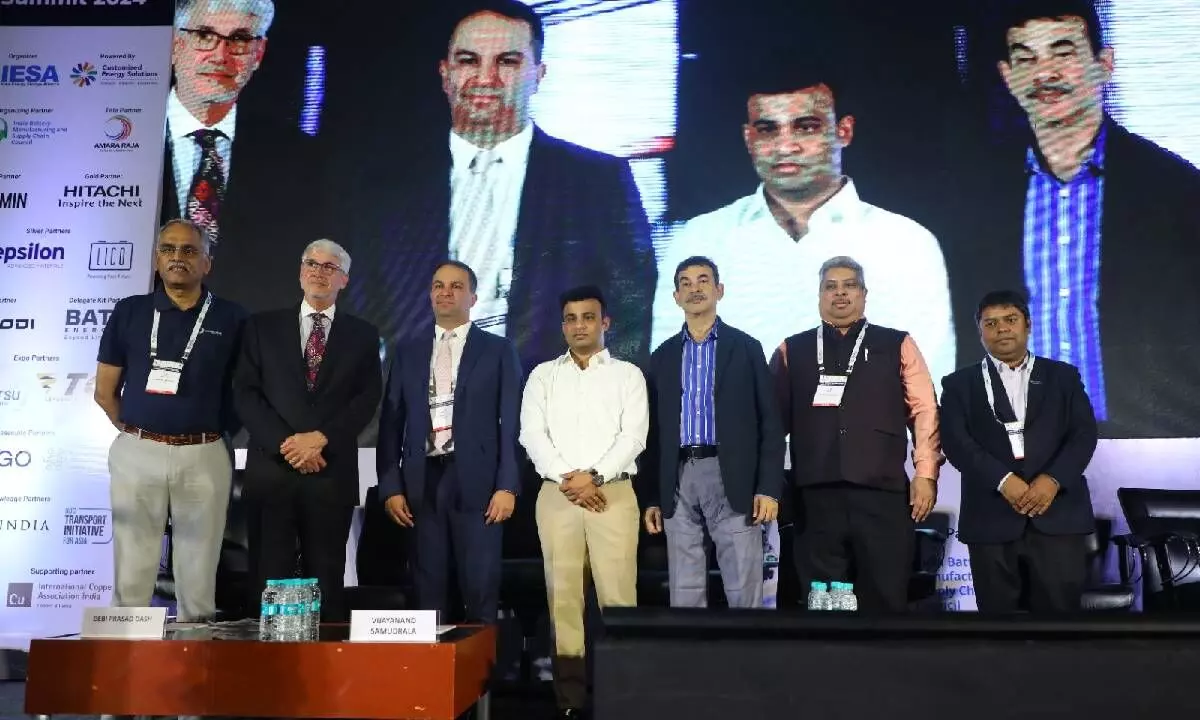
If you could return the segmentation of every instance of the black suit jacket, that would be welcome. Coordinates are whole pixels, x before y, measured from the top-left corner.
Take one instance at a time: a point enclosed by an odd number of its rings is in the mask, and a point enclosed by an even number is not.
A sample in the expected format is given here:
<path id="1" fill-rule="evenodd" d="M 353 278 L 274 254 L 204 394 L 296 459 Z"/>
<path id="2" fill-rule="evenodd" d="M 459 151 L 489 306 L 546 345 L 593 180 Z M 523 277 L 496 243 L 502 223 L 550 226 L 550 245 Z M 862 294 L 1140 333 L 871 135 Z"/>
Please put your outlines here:
<path id="1" fill-rule="evenodd" d="M 721 322 L 718 327 L 714 397 L 719 466 L 728 501 L 737 513 L 750 513 L 754 495 L 764 495 L 779 500 L 783 488 L 784 434 L 763 349 L 756 339 L 735 328 Z M 651 427 L 645 459 L 639 464 L 645 474 L 639 479 L 644 507 L 660 507 L 667 518 L 674 514 L 679 461 L 682 393 L 681 369 L 683 346 L 682 333 L 677 333 L 658 347 L 652 355 L 647 373 Z"/>
<path id="2" fill-rule="evenodd" d="M 1200 365 L 1193 360 L 1200 352 L 1200 336 L 1192 330 L 1200 325 L 1200 294 L 1191 289 L 1200 273 L 1200 171 L 1182 159 L 1108 120 L 1102 215 L 1099 312 L 1108 419 L 1099 426 L 1103 437 L 1200 437 Z M 974 319 L 975 305 L 984 293 L 999 288 L 1025 288 L 1023 264 L 1024 209 L 1028 179 L 1024 159 L 1031 140 L 1024 136 L 1017 141 L 985 146 L 961 156 L 968 163 L 956 180 L 958 201 L 944 209 L 956 227 L 946 231 L 946 249 L 957 322 L 959 364 L 977 362 L 984 356 Z"/>
<path id="3" fill-rule="evenodd" d="M 1000 543 L 1019 539 L 1028 521 L 1045 534 L 1085 534 L 1095 530 L 1090 494 L 1084 472 L 1097 445 L 1097 424 L 1077 369 L 1068 364 L 1037 356 L 1029 382 L 1024 433 L 1025 461 L 1015 461 L 1006 431 L 988 405 L 979 362 L 965 367 L 943 379 L 941 435 L 945 455 L 961 474 L 961 497 L 958 535 L 964 543 Z M 1028 482 L 1041 473 L 1048 474 L 1059 483 L 1060 491 L 1044 515 L 1030 520 L 1014 511 L 996 488 L 1010 471 Z M 999 417 L 1016 419 L 994 366 L 990 371 Z"/>
<path id="4" fill-rule="evenodd" d="M 218 242 L 212 249 L 214 266 L 206 282 L 219 295 L 239 303 L 254 313 L 278 307 L 280 297 L 294 296 L 299 290 L 299 261 L 306 244 L 321 237 L 340 238 L 330 231 L 321 184 L 325 177 L 324 163 L 316 140 L 302 133 L 295 124 L 284 118 L 273 118 L 239 105 L 224 203 L 220 213 Z M 181 216 L 171 142 L 166 140 L 161 210 L 162 222 Z M 182 182 L 192 182 L 189 175 Z"/>
<path id="5" fill-rule="evenodd" d="M 245 325 L 239 361 L 234 376 L 234 399 L 239 414 L 249 432 L 246 468 L 247 488 L 258 483 L 263 490 L 276 483 L 299 477 L 310 483 L 327 477 L 338 485 L 338 496 L 349 505 L 359 504 L 357 436 L 373 416 L 382 394 L 382 377 L 378 347 L 378 331 L 373 325 L 338 308 L 328 331 L 326 347 L 313 393 L 306 390 L 306 365 L 301 347 L 300 310 L 298 306 L 253 315 Z M 328 465 L 316 475 L 303 476 L 285 461 L 278 447 L 292 434 L 316 430 L 322 432 L 329 441 L 322 454 Z"/>
<path id="6" fill-rule="evenodd" d="M 506 333 L 514 342 L 526 374 L 539 363 L 561 353 L 560 308 L 556 299 L 563 290 L 582 284 L 597 284 L 605 293 L 613 323 L 608 345 L 616 356 L 645 360 L 648 353 L 652 303 L 656 274 L 648 223 L 628 164 L 624 160 L 556 139 L 535 128 L 520 203 Z M 349 195 L 354 209 L 345 215 L 355 228 L 352 239 L 357 281 L 349 290 L 359 312 L 378 323 L 389 340 L 397 340 L 428 324 L 430 279 L 437 263 L 448 258 L 451 154 L 445 138 L 434 146 L 402 156 L 384 153 L 377 158 L 375 168 L 360 172 L 358 188 Z"/>
<path id="7" fill-rule="evenodd" d="M 470 326 L 454 383 L 453 440 L 459 486 L 456 509 L 479 511 L 479 520 L 495 492 L 502 489 L 519 495 L 517 447 L 521 385 L 520 369 L 511 341 Z M 395 495 L 405 495 L 414 511 L 419 512 L 424 504 L 427 444 L 431 429 L 429 392 L 434 331 L 428 323 L 420 334 L 399 345 L 394 353 L 381 413 L 376 457 L 380 499 L 384 501 Z"/>

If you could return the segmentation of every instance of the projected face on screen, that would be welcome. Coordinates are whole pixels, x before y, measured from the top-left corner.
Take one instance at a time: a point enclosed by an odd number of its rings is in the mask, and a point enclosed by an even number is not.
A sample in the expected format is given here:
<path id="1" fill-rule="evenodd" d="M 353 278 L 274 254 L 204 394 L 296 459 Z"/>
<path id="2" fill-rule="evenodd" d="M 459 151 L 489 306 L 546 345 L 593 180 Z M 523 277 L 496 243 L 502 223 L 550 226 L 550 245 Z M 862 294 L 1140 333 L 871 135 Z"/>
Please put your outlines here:
<path id="1" fill-rule="evenodd" d="M 1097 51 L 1091 46 L 1085 21 L 1077 16 L 1060 19 L 1036 19 L 1008 30 L 1006 39 L 1009 49 L 1009 60 L 999 62 L 1000 72 L 1010 92 L 1026 113 L 1035 127 L 1070 122 L 1079 116 L 1098 111 L 1101 105 L 1103 87 L 1111 77 L 1113 66 L 1113 50 L 1106 48 Z"/>
<path id="2" fill-rule="evenodd" d="M 529 122 L 530 102 L 545 72 L 545 66 L 540 63 L 540 49 L 536 48 L 532 30 L 528 23 L 489 12 L 469 16 L 457 26 L 450 40 L 447 58 L 439 63 L 443 89 L 452 108 L 452 121 L 455 132 L 483 146 L 492 145 L 518 133 Z"/>
<path id="3" fill-rule="evenodd" d="M 781 196 L 799 198 L 823 193 L 842 178 L 841 152 L 853 139 L 854 118 L 850 116 L 836 117 L 833 93 L 825 84 L 785 94 L 755 95 L 748 100 L 748 120 L 743 130 L 745 141 L 756 171 L 770 192 Z"/>
<path id="4" fill-rule="evenodd" d="M 266 49 L 265 35 L 269 22 L 270 2 L 262 0 L 197 0 L 180 10 L 173 44 L 172 57 L 177 92 L 182 102 L 190 108 L 232 104 L 258 68 Z"/>

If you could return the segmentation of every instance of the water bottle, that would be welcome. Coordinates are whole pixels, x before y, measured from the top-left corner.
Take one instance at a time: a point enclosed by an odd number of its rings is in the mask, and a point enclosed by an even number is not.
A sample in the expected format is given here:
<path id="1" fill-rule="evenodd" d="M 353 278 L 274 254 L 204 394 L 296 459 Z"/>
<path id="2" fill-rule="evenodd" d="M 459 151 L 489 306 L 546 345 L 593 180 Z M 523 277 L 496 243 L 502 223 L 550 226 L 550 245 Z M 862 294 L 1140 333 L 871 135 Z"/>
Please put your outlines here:
<path id="1" fill-rule="evenodd" d="M 277 622 L 279 609 L 278 602 L 280 588 L 278 580 L 268 580 L 261 596 L 259 639 L 263 641 L 272 641 L 277 633 Z"/>
<path id="2" fill-rule="evenodd" d="M 307 579 L 305 582 L 307 586 L 309 595 L 309 640 L 316 641 L 320 639 L 321 605 L 322 595 L 317 579 Z"/>
<path id="3" fill-rule="evenodd" d="M 840 601 L 842 594 L 842 582 L 831 581 L 829 584 L 829 605 L 828 609 L 836 611 L 841 609 L 840 606 Z"/>
<path id="4" fill-rule="evenodd" d="M 282 589 L 280 601 L 280 612 L 278 622 L 279 631 L 276 640 L 284 642 L 294 642 L 302 640 L 306 637 L 303 600 L 300 586 L 294 578 L 281 581 Z"/>
<path id="5" fill-rule="evenodd" d="M 845 583 L 843 586 L 844 592 L 842 609 L 844 610 L 853 612 L 858 610 L 858 605 L 856 596 L 854 592 L 854 587 L 852 583 Z"/>
<path id="6" fill-rule="evenodd" d="M 816 581 L 812 581 L 810 585 L 810 592 L 808 596 L 808 610 L 813 611 L 827 609 L 828 594 L 825 582 Z"/>

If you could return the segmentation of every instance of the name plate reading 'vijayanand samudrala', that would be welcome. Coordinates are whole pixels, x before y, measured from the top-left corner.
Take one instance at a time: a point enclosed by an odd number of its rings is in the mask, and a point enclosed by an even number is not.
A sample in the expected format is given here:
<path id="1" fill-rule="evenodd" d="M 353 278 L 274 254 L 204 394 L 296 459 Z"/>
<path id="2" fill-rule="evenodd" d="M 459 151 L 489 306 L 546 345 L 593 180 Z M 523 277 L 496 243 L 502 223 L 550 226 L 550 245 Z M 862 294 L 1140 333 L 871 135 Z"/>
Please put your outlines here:
<path id="1" fill-rule="evenodd" d="M 351 615 L 350 642 L 402 642 L 431 643 L 437 641 L 437 612 L 432 610 L 384 611 L 354 610 Z"/>

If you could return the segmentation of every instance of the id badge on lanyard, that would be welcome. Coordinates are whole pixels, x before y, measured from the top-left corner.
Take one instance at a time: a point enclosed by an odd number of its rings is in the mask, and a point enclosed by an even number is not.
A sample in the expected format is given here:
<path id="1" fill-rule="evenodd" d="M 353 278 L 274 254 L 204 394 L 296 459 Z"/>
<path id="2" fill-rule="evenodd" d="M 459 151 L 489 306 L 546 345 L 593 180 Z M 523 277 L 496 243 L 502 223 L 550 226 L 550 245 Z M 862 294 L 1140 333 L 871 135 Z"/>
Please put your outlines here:
<path id="1" fill-rule="evenodd" d="M 845 375 L 830 375 L 825 373 L 824 354 L 823 327 L 817 327 L 817 364 L 819 372 L 819 381 L 812 402 L 813 407 L 839 407 L 842 401 L 847 383 L 857 361 L 868 326 L 865 321 L 853 347 Z"/>
<path id="2" fill-rule="evenodd" d="M 1001 421 L 995 410 L 995 395 L 990 374 L 987 367 L 988 359 L 984 358 L 981 364 L 982 375 L 988 404 L 996 420 L 1001 423 L 1005 430 L 1014 459 L 1023 460 L 1025 456 L 1024 429 L 1024 419 L 1010 422 Z M 1026 371 L 1032 374 L 1034 360 L 1031 356 Z"/>
<path id="3" fill-rule="evenodd" d="M 152 362 L 145 389 L 146 393 L 164 395 L 177 395 L 184 366 L 191 354 L 202 328 L 203 322 L 211 305 L 212 294 L 208 293 L 189 337 L 180 361 L 172 361 L 162 360 L 157 357 L 160 314 L 156 308 L 153 318 L 150 341 L 150 357 Z"/>
<path id="4" fill-rule="evenodd" d="M 453 422 L 454 394 L 452 392 L 440 395 L 433 395 L 430 400 L 430 405 L 432 429 L 435 433 L 451 429 Z"/>

